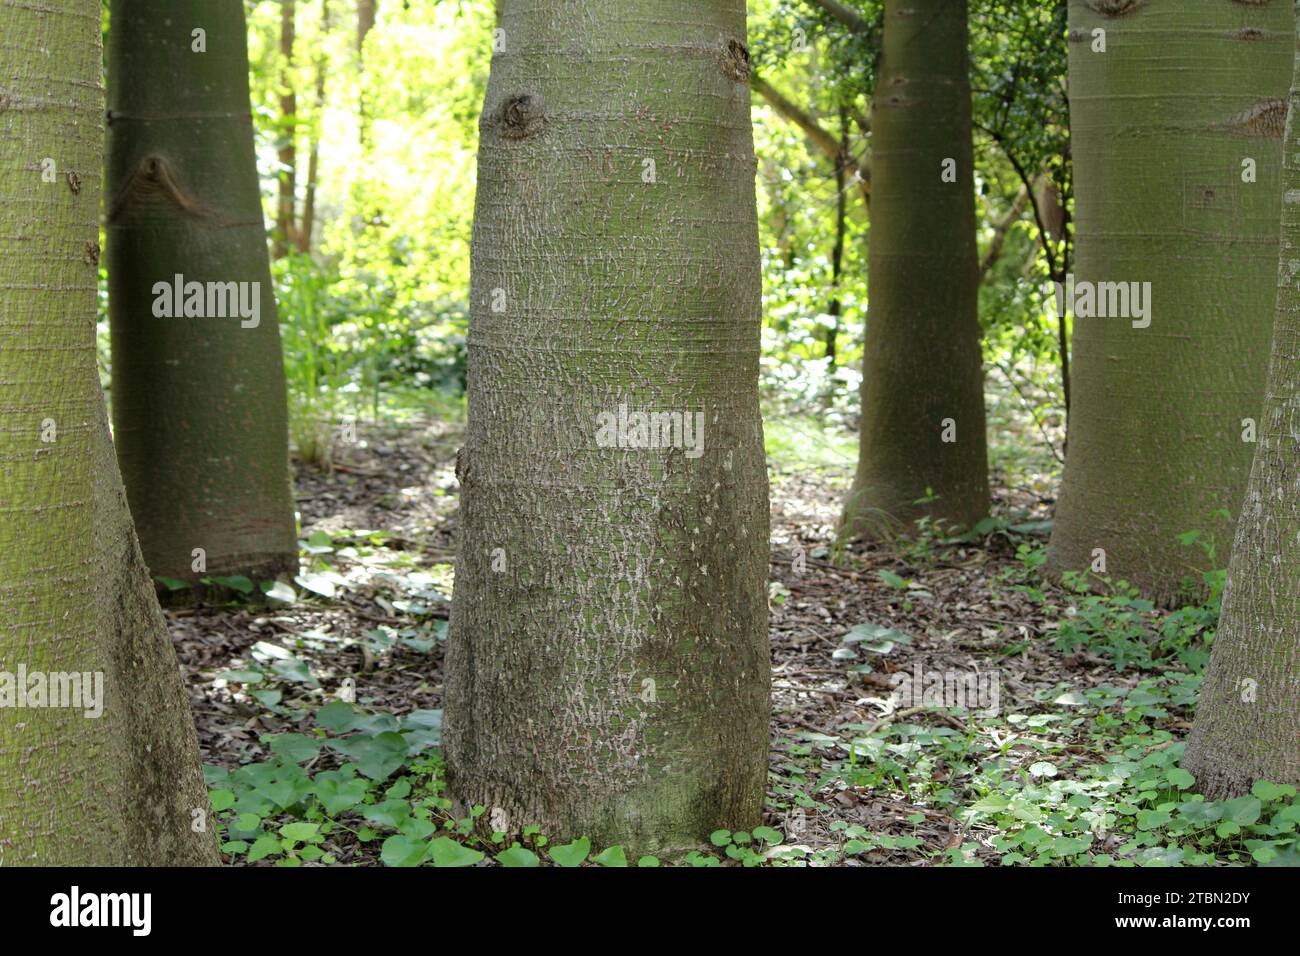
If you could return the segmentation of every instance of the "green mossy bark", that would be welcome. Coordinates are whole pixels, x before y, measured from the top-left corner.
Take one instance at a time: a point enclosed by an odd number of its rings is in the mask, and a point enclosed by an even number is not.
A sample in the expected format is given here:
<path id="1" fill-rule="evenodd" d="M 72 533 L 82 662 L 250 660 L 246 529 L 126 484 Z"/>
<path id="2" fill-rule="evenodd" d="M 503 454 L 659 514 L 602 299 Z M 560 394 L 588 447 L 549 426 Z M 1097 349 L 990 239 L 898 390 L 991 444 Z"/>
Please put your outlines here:
<path id="1" fill-rule="evenodd" d="M 0 671 L 101 673 L 104 687 L 103 715 L 87 718 L 82 708 L 0 706 L 0 864 L 197 865 L 218 863 L 215 835 L 189 706 L 170 641 L 137 544 L 111 445 L 96 361 L 95 329 L 103 107 L 99 0 L 48 0 L 40 4 L 0 4 Z M 44 181 L 44 160 L 53 161 L 54 182 Z"/>
<path id="2" fill-rule="evenodd" d="M 1287 2 L 1239 3 L 1209 0 L 1191 5 L 1160 0 L 1124 6 L 1092 0 L 1070 0 L 1069 75 L 1077 247 L 1076 282 L 1151 282 L 1150 327 L 1137 329 L 1125 318 L 1075 318 L 1073 345 L 1073 389 L 1067 460 L 1049 552 L 1048 573 L 1091 569 L 1096 548 L 1105 551 L 1105 574 L 1132 582 L 1160 604 L 1177 599 L 1183 578 L 1198 578 L 1208 562 L 1199 547 L 1180 547 L 1176 536 L 1195 530 L 1213 532 L 1218 543 L 1217 564 L 1225 567 L 1255 444 L 1243 441 L 1243 419 L 1259 420 L 1267 362 L 1276 261 L 1281 137 L 1294 29 Z M 1254 159 L 1256 182 L 1243 182 L 1245 159 Z M 1105 30 L 1106 52 L 1092 52 L 1097 29 Z M 1217 509 L 1227 509 L 1231 519 L 1211 519 Z"/>
<path id="3" fill-rule="evenodd" d="M 920 517 L 969 528 L 988 513 L 989 499 L 982 369 L 978 321 L 978 260 L 975 233 L 972 124 L 968 64 L 966 0 L 887 0 L 877 90 L 873 101 L 871 227 L 868 258 L 870 298 L 863 364 L 859 464 L 843 515 L 844 528 L 851 536 L 871 538 L 915 532 Z M 945 162 L 951 160 L 956 181 L 944 182 Z"/>
<path id="4" fill-rule="evenodd" d="M 1217 798 L 1246 794 L 1257 779 L 1300 786 L 1300 510 L 1296 495 L 1296 467 L 1300 459 L 1300 37 L 1297 33 L 1295 70 L 1290 91 L 1283 155 L 1280 249 L 1277 271 L 1274 335 L 1258 443 L 1239 522 L 1211 662 L 1199 697 L 1194 725 L 1182 765 L 1196 776 L 1200 791 Z"/>
<path id="5" fill-rule="evenodd" d="M 193 549 L 204 549 L 208 575 L 245 575 L 259 581 L 297 572 L 298 564 L 289 464 L 286 395 L 281 346 L 257 176 L 249 102 L 247 36 L 242 4 L 213 0 L 118 0 L 113 7 L 109 46 L 109 133 L 107 246 L 112 342 L 112 409 L 117 453 L 146 560 L 154 575 L 193 580 L 204 575 L 194 569 Z M 153 287 L 180 274 L 188 281 L 260 283 L 261 315 L 256 328 L 242 328 L 240 318 L 155 317 Z M 192 30 L 206 31 L 206 53 L 192 50 Z"/>
<path id="6" fill-rule="evenodd" d="M 767 483 L 758 395 L 760 287 L 744 0 L 507 0 L 500 8 L 505 49 L 494 56 L 482 119 L 473 250 L 467 434 L 458 469 L 462 490 L 454 606 L 447 651 L 445 750 L 451 791 L 463 806 L 485 805 L 484 826 L 509 832 L 537 823 L 555 840 L 584 835 L 601 844 L 668 856 L 699 845 L 714 828 L 749 829 L 760 822 L 766 783 L 770 707 L 766 588 L 768 553 Z M 598 445 L 598 415 L 630 409 L 704 414 L 703 455 L 691 459 L 680 448 L 630 449 Z"/>

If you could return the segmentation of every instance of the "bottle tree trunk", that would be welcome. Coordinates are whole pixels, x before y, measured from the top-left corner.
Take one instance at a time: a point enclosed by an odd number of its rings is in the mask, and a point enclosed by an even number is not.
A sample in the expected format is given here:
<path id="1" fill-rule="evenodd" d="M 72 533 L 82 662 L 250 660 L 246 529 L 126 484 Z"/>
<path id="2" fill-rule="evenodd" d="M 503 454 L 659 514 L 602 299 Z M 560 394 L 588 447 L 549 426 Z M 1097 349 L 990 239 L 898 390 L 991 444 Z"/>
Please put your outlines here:
<path id="1" fill-rule="evenodd" d="M 1295 360 L 1300 351 L 1300 168 L 1300 52 L 1298 48 L 1283 150 L 1281 230 L 1273 340 L 1257 449 L 1242 507 L 1211 661 L 1199 698 L 1194 725 L 1182 763 L 1197 779 L 1199 790 L 1214 799 L 1247 794 L 1255 780 L 1300 785 L 1300 574 L 1300 512 L 1294 492 L 1296 463 L 1300 461 L 1300 369 Z"/>
<path id="2" fill-rule="evenodd" d="M 0 460 L 0 741 L 0 864 L 89 865 L 199 865 L 219 862 L 189 704 L 169 638 L 139 551 L 113 455 L 95 355 L 100 177 L 103 159 L 100 0 L 48 0 L 41 4 L 0 4 L 0 375 Z"/>
<path id="3" fill-rule="evenodd" d="M 453 617 L 447 652 L 445 752 L 450 790 L 462 805 L 484 804 L 484 826 L 511 833 L 535 823 L 555 839 L 586 835 L 596 843 L 668 856 L 697 845 L 715 828 L 750 828 L 760 822 L 765 789 L 770 706 L 767 637 L 768 505 L 762 429 L 757 397 L 760 290 L 744 0 L 617 0 L 539 4 L 506 0 L 501 7 L 502 48 L 494 56 L 482 118 L 473 249 L 467 437 L 457 465 L 462 489 Z M 657 443 L 636 415 L 678 416 L 680 431 L 656 418 Z"/>
<path id="4" fill-rule="evenodd" d="M 1178 4 L 1071 0 L 1069 74 L 1077 252 L 1074 285 L 1073 377 L 1066 466 L 1049 551 L 1048 572 L 1093 570 L 1132 583 L 1161 604 L 1178 598 L 1182 581 L 1206 570 L 1210 561 L 1201 548 L 1179 546 L 1179 534 L 1209 531 L 1217 542 L 1217 566 L 1224 567 L 1251 460 L 1265 377 L 1277 251 L 1278 183 L 1293 20 L 1289 3 L 1199 3 L 1193 17 Z M 1126 315 L 1119 292 L 1102 294 L 1097 283 L 1123 283 L 1130 300 Z M 1105 300 L 1107 317 L 1086 316 Z M 1144 298 L 1144 317 L 1134 305 L 1134 290 Z"/>
<path id="5" fill-rule="evenodd" d="M 277 315 L 262 216 L 250 115 L 245 23 L 242 6 L 179 0 L 134 0 L 114 8 L 109 51 L 110 111 L 108 181 L 111 198 L 107 229 L 113 374 L 113 415 L 119 460 L 146 560 L 154 575 L 193 580 L 204 575 L 244 575 L 259 581 L 297 572 L 294 505 L 289 479 L 286 393 Z M 190 295 L 175 296 L 177 276 L 203 286 L 201 315 L 185 314 Z M 195 51 L 195 29 L 204 29 L 206 52 Z"/>
<path id="6" fill-rule="evenodd" d="M 859 464 L 842 516 L 846 533 L 869 538 L 913 532 L 920 517 L 968 528 L 987 514 L 989 498 L 981 354 L 978 321 L 978 255 L 975 235 L 972 123 L 968 66 L 966 0 L 886 0 L 879 76 L 873 104 L 871 226 L 868 255 L 870 297 L 863 364 Z"/>

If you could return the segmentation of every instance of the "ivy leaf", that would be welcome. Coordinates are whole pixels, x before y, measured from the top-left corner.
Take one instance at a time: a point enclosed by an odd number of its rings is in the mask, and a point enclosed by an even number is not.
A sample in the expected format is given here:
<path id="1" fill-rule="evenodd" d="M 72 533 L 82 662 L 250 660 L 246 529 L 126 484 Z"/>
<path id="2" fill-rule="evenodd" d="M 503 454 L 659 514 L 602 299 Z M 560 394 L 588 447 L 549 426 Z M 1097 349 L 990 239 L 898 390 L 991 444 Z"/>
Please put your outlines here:
<path id="1" fill-rule="evenodd" d="M 889 586 L 896 589 L 902 589 L 906 588 L 907 584 L 906 580 L 893 572 L 886 569 L 882 569 L 877 572 L 879 577 Z"/>
<path id="2" fill-rule="evenodd" d="M 591 849 L 590 839 L 583 837 L 566 845 L 553 847 L 548 851 L 552 860 L 561 867 L 579 867 L 587 858 Z"/>
<path id="3" fill-rule="evenodd" d="M 271 834 L 264 834 L 256 840 L 249 851 L 247 859 L 251 863 L 281 852 L 282 848 L 279 838 Z"/>
<path id="4" fill-rule="evenodd" d="M 1175 767 L 1170 769 L 1167 774 L 1167 778 L 1171 784 L 1179 789 L 1187 789 L 1193 786 L 1195 782 L 1194 776 L 1184 769 Z"/>
<path id="5" fill-rule="evenodd" d="M 612 867 L 627 867 L 628 863 L 625 852 L 622 846 L 616 845 L 610 847 L 593 857 L 593 861 L 601 866 Z"/>
<path id="6" fill-rule="evenodd" d="M 387 838 L 381 848 L 381 860 L 385 865 L 395 867 L 410 867 L 417 866 L 424 858 L 428 849 L 428 845 L 422 842 L 417 842 L 404 835 L 399 834 Z"/>
<path id="7" fill-rule="evenodd" d="M 279 832 L 284 837 L 296 843 L 322 843 L 324 838 L 319 833 L 319 824 L 299 821 L 287 824 L 281 827 Z"/>
<path id="8" fill-rule="evenodd" d="M 377 782 L 385 780 L 402 765 L 408 751 L 407 743 L 401 735 L 388 730 L 373 737 L 358 737 L 329 742 L 331 747 L 356 762 L 361 773 Z"/>
<path id="9" fill-rule="evenodd" d="M 498 863 L 505 867 L 538 867 L 540 861 L 536 854 L 516 843 L 509 848 L 497 854 L 495 858 Z"/>
<path id="10" fill-rule="evenodd" d="M 337 700 L 328 703 L 316 711 L 316 723 L 328 732 L 335 734 L 344 734 L 353 729 L 357 721 L 358 715 L 353 705 L 344 701 Z"/>
<path id="11" fill-rule="evenodd" d="M 321 743 L 304 735 L 295 733 L 285 733 L 270 738 L 270 748 L 273 753 L 280 755 L 295 763 L 304 763 L 317 757 L 321 748 Z"/>
<path id="12" fill-rule="evenodd" d="M 1253 796 L 1243 796 L 1228 800 L 1225 804 L 1226 819 L 1240 826 L 1248 826 L 1257 822 L 1261 814 L 1262 806 L 1261 801 Z"/>
<path id="13" fill-rule="evenodd" d="M 1252 788 L 1252 795 L 1262 801 L 1267 802 L 1283 798 L 1295 797 L 1297 788 L 1289 785 L 1279 785 L 1263 780 L 1256 782 Z"/>
<path id="14" fill-rule="evenodd" d="M 471 866 L 486 858 L 484 854 L 466 847 L 447 837 L 440 837 L 429 843 L 429 855 L 436 867 L 460 867 Z"/>

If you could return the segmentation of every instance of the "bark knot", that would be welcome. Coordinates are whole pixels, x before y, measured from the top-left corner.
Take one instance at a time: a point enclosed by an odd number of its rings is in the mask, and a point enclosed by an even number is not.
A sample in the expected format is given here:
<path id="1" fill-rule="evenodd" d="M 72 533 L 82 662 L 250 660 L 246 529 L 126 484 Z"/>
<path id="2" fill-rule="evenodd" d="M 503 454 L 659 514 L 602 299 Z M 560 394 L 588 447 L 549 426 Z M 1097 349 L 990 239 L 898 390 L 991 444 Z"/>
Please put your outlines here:
<path id="1" fill-rule="evenodd" d="M 748 83 L 751 71 L 751 59 L 747 47 L 742 43 L 734 39 L 727 42 L 722 54 L 721 66 L 725 75 L 734 81 Z"/>
<path id="2" fill-rule="evenodd" d="M 500 108 L 499 119 L 503 136 L 509 139 L 523 139 L 539 134 L 544 128 L 546 121 L 544 100 L 540 95 L 525 93 L 509 97 Z"/>
<path id="3" fill-rule="evenodd" d="M 196 218 L 208 216 L 208 210 L 191 194 L 181 187 L 178 177 L 169 162 L 161 155 L 151 155 L 143 158 L 131 172 L 115 198 L 108 216 L 108 222 L 115 222 L 130 207 L 142 202 L 161 199 L 169 202 L 186 215 Z"/>
<path id="4" fill-rule="evenodd" d="M 1238 135 L 1280 139 L 1284 134 L 1288 105 L 1284 99 L 1269 99 L 1261 101 L 1253 106 L 1229 118 L 1225 125 L 1232 132 Z"/>
<path id="5" fill-rule="evenodd" d="M 1115 18 L 1124 16 L 1132 13 L 1145 4 L 1146 0 L 1086 0 L 1087 6 L 1103 16 Z"/>

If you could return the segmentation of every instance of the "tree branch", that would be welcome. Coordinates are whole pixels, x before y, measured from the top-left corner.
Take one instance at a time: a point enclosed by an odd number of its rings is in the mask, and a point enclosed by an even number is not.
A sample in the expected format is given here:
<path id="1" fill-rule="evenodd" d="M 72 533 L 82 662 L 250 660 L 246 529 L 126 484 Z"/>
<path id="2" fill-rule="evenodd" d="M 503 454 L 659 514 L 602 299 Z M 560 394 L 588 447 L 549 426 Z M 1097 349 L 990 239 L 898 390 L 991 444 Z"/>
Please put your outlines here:
<path id="1" fill-rule="evenodd" d="M 853 31 L 864 33 L 869 30 L 869 23 L 860 13 L 849 6 L 836 0 L 807 0 L 810 4 L 821 9 Z"/>
<path id="2" fill-rule="evenodd" d="M 851 169 L 855 173 L 865 200 L 870 201 L 870 169 L 867 163 L 855 163 L 850 155 L 846 144 L 819 124 L 814 118 L 787 99 L 760 76 L 754 75 L 752 83 L 754 88 L 778 114 L 801 129 L 812 143 L 837 165 Z"/>
<path id="3" fill-rule="evenodd" d="M 1022 216 L 1030 201 L 1030 189 L 1023 184 L 1007 214 L 1001 219 L 994 223 L 994 233 L 987 251 L 978 268 L 981 282 L 1000 257 L 1008 232 Z"/>

